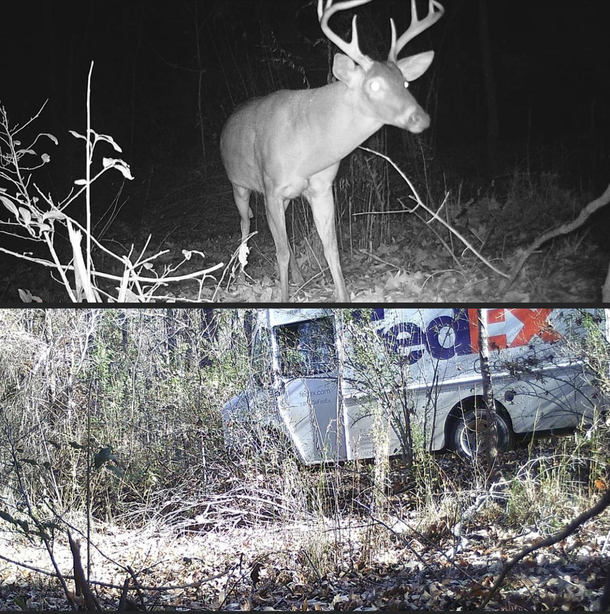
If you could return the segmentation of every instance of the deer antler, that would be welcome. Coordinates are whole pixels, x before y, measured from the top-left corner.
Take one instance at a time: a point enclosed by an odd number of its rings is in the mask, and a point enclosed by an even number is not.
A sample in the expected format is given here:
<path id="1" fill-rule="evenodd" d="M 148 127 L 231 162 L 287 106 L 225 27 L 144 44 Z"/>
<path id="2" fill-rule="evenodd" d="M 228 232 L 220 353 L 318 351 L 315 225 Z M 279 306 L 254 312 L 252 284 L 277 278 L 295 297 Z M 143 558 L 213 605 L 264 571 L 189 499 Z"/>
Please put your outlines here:
<path id="1" fill-rule="evenodd" d="M 359 48 L 356 22 L 357 16 L 355 15 L 352 22 L 352 38 L 349 44 L 332 31 L 328 25 L 329 18 L 337 11 L 344 10 L 370 2 L 372 0 L 350 0 L 337 5 L 332 6 L 332 0 L 327 0 L 325 8 L 323 8 L 323 0 L 318 0 L 318 15 L 323 33 L 332 42 L 355 62 L 366 70 L 372 66 L 373 60 L 369 57 L 361 52 Z"/>
<path id="2" fill-rule="evenodd" d="M 411 40 L 438 21 L 444 13 L 444 7 L 436 0 L 429 0 L 429 11 L 427 16 L 421 20 L 418 19 L 416 5 L 416 0 L 411 0 L 411 11 L 412 19 L 409 27 L 401 36 L 397 42 L 396 37 L 396 31 L 394 21 L 390 18 L 392 34 L 392 42 L 388 58 L 389 61 L 396 62 L 398 55 L 404 46 Z M 437 13 L 434 9 L 438 9 Z"/>

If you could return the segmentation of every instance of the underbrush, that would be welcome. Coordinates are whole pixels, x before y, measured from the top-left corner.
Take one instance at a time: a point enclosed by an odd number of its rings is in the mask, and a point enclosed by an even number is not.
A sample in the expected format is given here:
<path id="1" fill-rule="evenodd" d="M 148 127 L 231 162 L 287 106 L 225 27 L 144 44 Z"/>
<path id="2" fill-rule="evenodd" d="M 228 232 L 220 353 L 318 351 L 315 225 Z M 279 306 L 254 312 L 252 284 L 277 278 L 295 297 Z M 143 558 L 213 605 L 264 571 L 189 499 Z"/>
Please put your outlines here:
<path id="1" fill-rule="evenodd" d="M 414 571 L 413 581 L 429 582 L 445 568 L 441 577 L 451 577 L 455 595 L 465 594 L 463 584 L 468 576 L 480 578 L 481 569 L 499 562 L 500 552 L 514 552 L 529 534 L 534 540 L 554 533 L 598 498 L 598 491 L 581 472 L 573 454 L 579 444 L 574 436 L 556 442 L 545 441 L 507 453 L 498 460 L 503 479 L 488 491 L 474 488 L 476 469 L 471 462 L 449 454 L 426 455 L 422 468 L 407 469 L 400 459 L 391 460 L 388 482 L 381 491 L 374 482 L 374 464 L 361 464 L 304 468 L 287 457 L 270 464 L 268 448 L 264 455 L 250 452 L 239 460 L 220 458 L 206 469 L 219 477 L 213 482 L 191 473 L 170 489 L 151 489 L 149 498 L 117 509 L 108 521 L 94 518 L 88 525 L 86 514 L 75 511 L 56 519 L 58 526 L 51 539 L 53 556 L 62 572 L 69 576 L 72 562 L 66 545 L 65 530 L 93 545 L 93 582 L 102 581 L 117 588 L 96 587 L 96 592 L 110 603 L 118 598 L 121 579 L 130 574 L 129 569 L 143 569 L 163 561 L 144 583 L 148 586 L 187 586 L 191 577 L 205 578 L 203 583 L 162 594 L 165 605 L 192 603 L 205 607 L 263 605 L 274 595 L 274 599 L 303 600 L 309 594 L 330 602 L 333 587 L 351 581 L 362 592 L 364 578 L 383 577 L 390 596 L 393 576 L 408 568 Z M 40 540 L 13 525 L 10 554 L 29 552 Z M 506 584 L 506 595 L 520 592 L 523 581 L 519 573 Z M 38 551 L 36 568 L 49 569 L 46 556 Z M 602 523 L 598 528 L 591 524 L 587 530 L 602 537 L 608 526 Z M 4 524 L 1 540 L 6 540 L 9 525 Z M 572 568 L 581 566 L 574 550 Z M 546 554 L 546 560 L 558 560 L 555 554 Z M 110 560 L 100 561 L 97 549 Z M 222 580 L 206 582 L 220 574 Z M 433 470 L 439 479 L 429 479 Z M 170 576 L 163 569 L 173 569 Z"/>

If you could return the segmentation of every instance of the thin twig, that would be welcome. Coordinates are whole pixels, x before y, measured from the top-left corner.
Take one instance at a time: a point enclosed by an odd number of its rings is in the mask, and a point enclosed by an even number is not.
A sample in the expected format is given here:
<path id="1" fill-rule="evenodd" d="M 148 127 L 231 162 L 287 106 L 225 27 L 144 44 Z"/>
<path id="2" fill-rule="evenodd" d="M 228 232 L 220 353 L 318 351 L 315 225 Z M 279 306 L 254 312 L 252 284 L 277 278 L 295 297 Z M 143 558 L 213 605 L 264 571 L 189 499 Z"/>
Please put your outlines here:
<path id="1" fill-rule="evenodd" d="M 508 274 L 498 269 L 473 247 L 468 240 L 440 216 L 438 214 L 443 207 L 444 202 L 436 213 L 425 205 L 415 189 L 412 183 L 394 162 L 391 158 L 381 153 L 363 146 L 359 146 L 359 148 L 374 154 L 384 159 L 392 165 L 409 186 L 414 195 L 417 206 L 421 207 L 431 215 L 432 219 L 428 223 L 435 219 L 448 229 L 452 233 L 478 258 L 487 266 L 496 273 L 504 277 L 508 277 Z M 406 210 L 411 214 L 416 210 Z"/>

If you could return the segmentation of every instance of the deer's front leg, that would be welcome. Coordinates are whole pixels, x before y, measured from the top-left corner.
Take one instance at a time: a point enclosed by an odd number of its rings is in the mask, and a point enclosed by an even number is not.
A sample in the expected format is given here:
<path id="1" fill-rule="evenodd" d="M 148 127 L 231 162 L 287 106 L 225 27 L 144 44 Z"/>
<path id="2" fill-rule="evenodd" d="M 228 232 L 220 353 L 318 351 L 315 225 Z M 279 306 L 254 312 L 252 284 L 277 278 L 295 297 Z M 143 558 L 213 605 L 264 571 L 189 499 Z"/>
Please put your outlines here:
<path id="1" fill-rule="evenodd" d="M 292 254 L 288 240 L 286 228 L 285 210 L 290 201 L 277 195 L 267 195 L 265 204 L 267 213 L 268 224 L 274 240 L 279 271 L 280 285 L 280 300 L 287 303 L 289 299 L 288 280 L 288 270 Z M 302 276 L 297 266 L 298 275 L 302 284 Z"/>
<path id="2" fill-rule="evenodd" d="M 332 181 L 336 173 L 338 165 L 311 177 L 307 188 L 304 193 L 311 206 L 317 231 L 323 244 L 325 256 L 334 282 L 336 300 L 342 302 L 349 302 L 349 297 L 344 280 L 341 268 L 337 241 L 334 210 L 334 203 L 332 189 Z"/>

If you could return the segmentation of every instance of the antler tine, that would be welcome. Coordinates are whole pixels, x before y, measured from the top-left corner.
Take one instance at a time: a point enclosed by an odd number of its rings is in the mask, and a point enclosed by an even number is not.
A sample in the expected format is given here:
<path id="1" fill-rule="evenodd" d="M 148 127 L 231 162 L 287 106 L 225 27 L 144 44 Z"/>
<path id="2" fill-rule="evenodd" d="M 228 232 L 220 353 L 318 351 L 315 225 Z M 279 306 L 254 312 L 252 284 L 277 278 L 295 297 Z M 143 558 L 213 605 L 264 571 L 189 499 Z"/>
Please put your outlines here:
<path id="1" fill-rule="evenodd" d="M 436 0 L 429 0 L 429 5 L 428 14 L 424 19 L 419 20 L 417 15 L 416 0 L 411 0 L 411 11 L 412 19 L 408 29 L 396 41 L 396 31 L 393 19 L 391 19 L 392 41 L 390 51 L 387 59 L 396 63 L 398 54 L 407 43 L 439 20 L 442 16 L 444 12 L 444 7 Z"/>
<path id="2" fill-rule="evenodd" d="M 354 61 L 366 70 L 373 64 L 373 60 L 369 57 L 361 52 L 359 48 L 356 23 L 357 15 L 354 16 L 352 22 L 352 37 L 349 44 L 332 31 L 328 25 L 328 21 L 335 12 L 351 8 L 365 4 L 372 0 L 351 0 L 332 6 L 332 0 L 327 0 L 323 9 L 323 0 L 318 0 L 318 7 L 317 9 L 322 31 L 327 37 L 332 42 Z"/>

